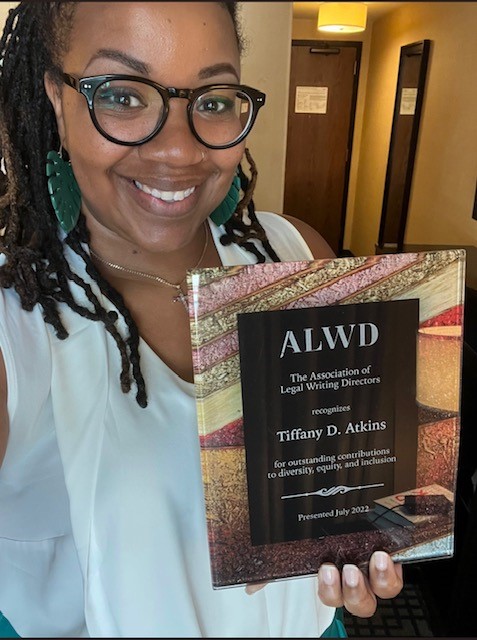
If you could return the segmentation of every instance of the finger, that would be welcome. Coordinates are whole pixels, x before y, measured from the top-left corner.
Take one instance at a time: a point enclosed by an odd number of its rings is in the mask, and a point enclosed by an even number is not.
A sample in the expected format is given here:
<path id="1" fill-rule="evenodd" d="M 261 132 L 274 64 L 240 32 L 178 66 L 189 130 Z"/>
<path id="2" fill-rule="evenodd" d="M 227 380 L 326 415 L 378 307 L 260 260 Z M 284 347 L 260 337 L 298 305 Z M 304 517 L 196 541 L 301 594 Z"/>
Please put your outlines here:
<path id="1" fill-rule="evenodd" d="M 394 563 L 389 555 L 382 551 L 376 551 L 371 557 L 369 565 L 369 580 L 372 591 L 379 597 L 384 599 L 396 597 L 403 587 L 402 565 L 398 563 Z"/>
<path id="2" fill-rule="evenodd" d="M 350 613 L 359 617 L 370 617 L 375 613 L 377 605 L 376 597 L 372 591 L 367 579 L 356 565 L 347 564 L 343 566 L 342 575 L 342 589 L 344 606 Z"/>
<path id="3" fill-rule="evenodd" d="M 245 588 L 245 592 L 249 595 L 251 595 L 264 588 L 264 587 L 269 583 L 265 581 L 265 582 L 256 583 L 252 584 L 247 584 Z"/>
<path id="4" fill-rule="evenodd" d="M 318 572 L 318 595 L 321 601 L 326 605 L 333 607 L 339 607 L 343 606 L 343 602 L 341 584 L 341 578 L 336 565 L 326 563 L 322 564 Z"/>

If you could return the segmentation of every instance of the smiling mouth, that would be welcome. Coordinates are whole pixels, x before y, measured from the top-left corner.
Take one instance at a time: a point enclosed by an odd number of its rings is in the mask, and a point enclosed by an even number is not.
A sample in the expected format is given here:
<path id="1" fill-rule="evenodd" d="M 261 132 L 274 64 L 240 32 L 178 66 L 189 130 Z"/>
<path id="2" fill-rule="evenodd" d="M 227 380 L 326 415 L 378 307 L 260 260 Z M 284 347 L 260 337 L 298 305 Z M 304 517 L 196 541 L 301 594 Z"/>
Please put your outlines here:
<path id="1" fill-rule="evenodd" d="M 178 202 L 183 200 L 190 196 L 195 191 L 196 187 L 193 186 L 184 190 L 176 191 L 164 191 L 156 189 L 151 188 L 141 183 L 134 179 L 134 183 L 137 188 L 145 193 L 163 201 L 168 202 Z"/>

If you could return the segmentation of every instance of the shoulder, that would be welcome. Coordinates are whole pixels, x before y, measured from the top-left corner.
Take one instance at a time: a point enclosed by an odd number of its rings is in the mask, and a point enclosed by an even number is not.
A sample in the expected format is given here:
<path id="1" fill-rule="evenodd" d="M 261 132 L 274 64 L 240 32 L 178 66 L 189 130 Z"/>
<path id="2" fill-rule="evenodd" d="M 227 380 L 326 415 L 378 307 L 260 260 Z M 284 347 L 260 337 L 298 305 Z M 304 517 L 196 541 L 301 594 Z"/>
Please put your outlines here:
<path id="1" fill-rule="evenodd" d="M 260 222 L 264 228 L 272 245 L 279 255 L 282 260 L 305 259 L 311 259 L 334 258 L 335 254 L 324 238 L 314 229 L 309 225 L 300 219 L 286 215 L 281 215 L 269 212 L 257 211 L 257 215 Z M 308 255 L 298 255 L 295 257 L 288 257 L 290 252 L 303 250 L 306 247 Z"/>
<path id="2" fill-rule="evenodd" d="M 11 348 L 12 352 L 19 353 L 24 352 L 27 358 L 30 349 L 35 353 L 42 349 L 43 342 L 48 342 L 48 331 L 40 305 L 36 304 L 30 311 L 23 308 L 19 296 L 16 291 L 12 288 L 5 289 L 0 287 L 0 344 L 4 349 Z"/>
<path id="3" fill-rule="evenodd" d="M 334 258 L 336 255 L 321 234 L 312 227 L 300 219 L 291 216 L 286 215 L 282 216 L 289 221 L 298 231 L 303 237 L 313 253 L 314 258 L 318 259 L 327 258 Z"/>
<path id="4" fill-rule="evenodd" d="M 49 385 L 49 380 L 51 371 L 50 356 L 50 345 L 47 328 L 39 304 L 30 311 L 23 309 L 18 294 L 12 289 L 0 289 L 0 352 L 2 353 L 8 389 L 8 403 L 9 413 L 12 418 L 18 405 L 21 388 L 23 384 L 30 388 L 30 393 L 35 392 L 45 384 Z M 34 377 L 35 385 L 30 383 Z"/>

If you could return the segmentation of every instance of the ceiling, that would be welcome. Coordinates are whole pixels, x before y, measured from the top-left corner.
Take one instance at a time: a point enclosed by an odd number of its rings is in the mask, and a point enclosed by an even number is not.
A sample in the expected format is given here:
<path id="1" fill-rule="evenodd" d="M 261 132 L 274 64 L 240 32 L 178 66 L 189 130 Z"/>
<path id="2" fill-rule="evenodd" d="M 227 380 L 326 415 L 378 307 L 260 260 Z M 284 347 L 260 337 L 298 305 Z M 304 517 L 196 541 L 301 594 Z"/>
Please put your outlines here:
<path id="1" fill-rule="evenodd" d="M 368 8 L 368 19 L 372 22 L 376 19 L 392 11 L 402 5 L 408 3 L 400 2 L 364 2 Z M 318 8 L 322 2 L 313 2 L 308 1 L 304 2 L 293 2 L 293 18 L 302 18 L 315 19 L 318 14 Z"/>

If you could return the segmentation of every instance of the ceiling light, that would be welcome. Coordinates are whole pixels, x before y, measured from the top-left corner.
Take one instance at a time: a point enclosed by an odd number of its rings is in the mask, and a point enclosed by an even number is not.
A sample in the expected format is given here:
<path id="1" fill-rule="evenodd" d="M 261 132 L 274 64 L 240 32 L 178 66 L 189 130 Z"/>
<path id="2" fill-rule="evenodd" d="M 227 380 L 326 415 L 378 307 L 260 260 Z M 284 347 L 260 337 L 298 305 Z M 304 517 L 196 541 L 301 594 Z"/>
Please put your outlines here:
<path id="1" fill-rule="evenodd" d="M 319 6 L 318 21 L 317 28 L 322 31 L 344 33 L 351 33 L 363 31 L 366 27 L 367 7 L 364 3 L 332 2 L 328 3 L 324 3 Z"/>

